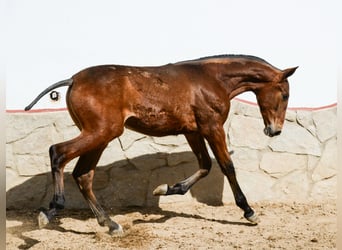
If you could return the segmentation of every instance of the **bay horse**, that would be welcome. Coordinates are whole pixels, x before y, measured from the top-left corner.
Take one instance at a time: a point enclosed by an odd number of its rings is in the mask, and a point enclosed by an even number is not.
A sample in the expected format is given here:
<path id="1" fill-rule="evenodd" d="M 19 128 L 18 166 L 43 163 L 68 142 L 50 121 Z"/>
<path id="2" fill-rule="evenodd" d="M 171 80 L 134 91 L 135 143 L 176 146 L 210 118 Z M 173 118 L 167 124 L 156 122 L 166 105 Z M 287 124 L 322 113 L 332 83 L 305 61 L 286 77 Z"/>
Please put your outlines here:
<path id="1" fill-rule="evenodd" d="M 115 65 L 103 65 L 90 67 L 79 72 L 69 79 L 61 81 L 45 89 L 25 110 L 29 110 L 41 97 L 56 88 L 68 85 L 66 100 L 69 114 L 81 132 L 75 139 L 53 145 L 49 149 L 54 189 L 54 194 L 48 210 L 40 213 L 38 219 L 41 227 L 45 226 L 56 215 L 58 210 L 63 209 L 65 201 L 63 173 L 65 165 L 72 159 L 79 157 L 72 174 L 80 190 L 97 219 L 99 225 L 108 227 L 111 234 L 123 232 L 121 225 L 112 220 L 98 202 L 92 190 L 92 186 L 96 165 L 102 153 L 110 141 L 122 135 L 125 127 L 151 136 L 160 136 L 184 134 L 199 163 L 199 170 L 189 177 L 171 186 L 163 183 L 153 191 L 153 195 L 165 195 L 184 194 L 199 180 L 209 174 L 212 164 L 205 143 L 207 141 L 223 173 L 227 177 L 233 193 L 236 205 L 243 210 L 245 218 L 252 223 L 258 223 L 258 217 L 250 206 L 238 183 L 230 154 L 227 148 L 223 126 L 228 116 L 231 99 L 243 92 L 250 91 L 255 93 L 265 126 L 264 133 L 270 137 L 279 135 L 283 126 L 289 95 L 289 84 L 287 78 L 293 74 L 297 67 L 280 70 L 259 57 L 243 55 L 219 55 L 152 67 L 142 67 Z"/>

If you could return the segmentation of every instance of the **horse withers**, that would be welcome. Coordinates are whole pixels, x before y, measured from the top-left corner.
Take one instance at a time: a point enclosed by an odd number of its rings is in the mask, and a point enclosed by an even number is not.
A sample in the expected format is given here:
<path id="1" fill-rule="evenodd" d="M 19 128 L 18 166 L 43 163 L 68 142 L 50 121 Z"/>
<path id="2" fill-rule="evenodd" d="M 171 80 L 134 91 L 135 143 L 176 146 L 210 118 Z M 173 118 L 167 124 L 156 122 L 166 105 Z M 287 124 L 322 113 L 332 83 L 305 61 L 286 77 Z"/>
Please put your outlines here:
<path id="1" fill-rule="evenodd" d="M 40 213 L 39 218 L 40 226 L 45 226 L 56 214 L 58 210 L 64 208 L 64 186 L 63 173 L 65 165 L 72 159 L 79 157 L 72 174 L 81 191 L 101 226 L 107 226 L 110 233 L 122 233 L 122 227 L 111 219 L 98 202 L 92 190 L 92 186 L 96 165 L 108 143 L 122 134 L 125 127 L 152 136 L 160 136 L 184 134 L 198 161 L 199 170 L 189 177 L 171 186 L 164 183 L 154 190 L 153 195 L 163 195 L 184 194 L 199 180 L 209 174 L 212 164 L 205 142 L 207 141 L 224 175 L 228 178 L 236 203 L 244 212 L 244 217 L 252 223 L 258 223 L 258 217 L 250 206 L 237 181 L 233 163 L 227 148 L 223 126 L 229 113 L 231 99 L 243 92 L 250 91 L 255 93 L 265 126 L 264 133 L 270 137 L 279 135 L 283 126 L 289 95 L 289 84 L 287 78 L 293 74 L 297 67 L 279 70 L 264 60 L 254 56 L 238 55 L 220 55 L 175 63 L 157 67 L 142 67 L 115 65 L 104 65 L 91 67 L 83 70 L 66 80 L 56 83 L 45 90 L 24 110 L 29 110 L 41 97 L 56 88 L 68 85 L 66 99 L 68 110 L 80 133 L 77 137 L 68 141 L 52 145 L 49 150 L 54 189 L 54 194 L 48 210 Z"/>

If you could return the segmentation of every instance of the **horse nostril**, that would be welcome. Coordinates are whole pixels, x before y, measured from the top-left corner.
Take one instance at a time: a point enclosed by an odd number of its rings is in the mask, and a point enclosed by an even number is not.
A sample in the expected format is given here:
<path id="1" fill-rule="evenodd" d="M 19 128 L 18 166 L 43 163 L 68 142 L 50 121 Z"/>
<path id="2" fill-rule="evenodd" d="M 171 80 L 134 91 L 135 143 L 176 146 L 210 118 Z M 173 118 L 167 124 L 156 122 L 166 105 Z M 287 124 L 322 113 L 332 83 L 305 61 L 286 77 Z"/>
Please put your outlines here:
<path id="1" fill-rule="evenodd" d="M 264 130 L 264 134 L 268 136 L 270 136 L 270 128 L 269 127 L 265 127 Z"/>
<path id="2" fill-rule="evenodd" d="M 280 135 L 281 134 L 281 130 L 277 130 L 279 131 L 274 132 L 274 136 Z"/>
<path id="3" fill-rule="evenodd" d="M 281 134 L 281 130 L 274 131 L 270 126 L 266 127 L 265 127 L 264 131 L 265 135 L 266 135 L 271 137 L 276 136 Z"/>

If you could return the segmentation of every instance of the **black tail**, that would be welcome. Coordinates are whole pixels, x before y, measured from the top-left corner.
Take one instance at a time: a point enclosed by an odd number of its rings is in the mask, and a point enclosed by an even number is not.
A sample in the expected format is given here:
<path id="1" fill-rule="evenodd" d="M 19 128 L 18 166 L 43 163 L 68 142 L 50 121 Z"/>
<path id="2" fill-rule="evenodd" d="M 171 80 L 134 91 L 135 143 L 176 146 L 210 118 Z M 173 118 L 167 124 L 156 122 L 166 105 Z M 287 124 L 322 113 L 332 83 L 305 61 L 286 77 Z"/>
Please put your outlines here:
<path id="1" fill-rule="evenodd" d="M 72 79 L 68 79 L 56 83 L 50 86 L 39 94 L 26 108 L 25 106 L 25 111 L 27 111 L 31 109 L 44 95 L 53 90 L 59 87 L 66 86 L 71 86 L 73 82 L 73 80 Z"/>

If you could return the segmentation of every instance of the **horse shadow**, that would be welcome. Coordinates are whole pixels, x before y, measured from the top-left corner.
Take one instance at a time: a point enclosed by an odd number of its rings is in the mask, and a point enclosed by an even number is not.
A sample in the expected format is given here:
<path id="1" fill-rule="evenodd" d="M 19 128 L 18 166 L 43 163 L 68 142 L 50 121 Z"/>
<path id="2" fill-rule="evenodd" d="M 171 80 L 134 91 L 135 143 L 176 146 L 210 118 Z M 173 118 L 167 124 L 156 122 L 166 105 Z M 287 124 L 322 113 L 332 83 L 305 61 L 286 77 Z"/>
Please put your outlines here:
<path id="1" fill-rule="evenodd" d="M 145 159 L 151 160 L 160 158 L 160 153 L 140 156 L 129 160 L 121 160 L 105 165 L 97 167 L 94 179 L 93 188 L 99 202 L 110 215 L 120 214 L 124 215 L 133 212 L 139 212 L 143 214 L 158 214 L 158 219 L 135 220 L 132 224 L 147 223 L 162 223 L 173 217 L 191 218 L 195 219 L 213 221 L 223 224 L 244 225 L 248 227 L 249 223 L 213 219 L 194 214 L 166 210 L 160 207 L 161 203 L 195 200 L 210 206 L 219 206 L 223 205 L 224 176 L 214 159 L 212 169 L 209 175 L 201 180 L 192 187 L 185 196 L 177 195 L 159 197 L 152 194 L 154 188 L 165 183 L 172 185 L 195 173 L 198 169 L 198 164 L 196 159 L 184 162 L 180 161 L 178 165 L 170 167 L 166 164 L 153 168 L 136 166 L 135 162 L 149 162 Z M 38 228 L 36 218 L 41 207 L 48 206 L 53 194 L 53 187 L 51 173 L 47 172 L 33 177 L 7 191 L 6 196 L 7 220 L 18 220 L 24 223 L 18 228 L 9 230 L 14 232 L 25 241 L 27 246 L 36 244 L 35 240 L 23 236 L 23 232 Z M 58 217 L 68 217 L 80 220 L 86 220 L 94 217 L 77 186 L 70 171 L 65 171 L 64 176 L 66 205 Z M 193 152 L 171 153 L 178 159 L 191 159 Z M 28 211 L 32 214 L 32 222 L 25 226 L 25 220 L 16 211 L 22 214 Z M 48 228 L 62 232 L 71 231 L 64 229 L 58 222 L 53 223 Z M 74 233 L 84 233 L 75 231 L 70 230 Z"/>
<path id="2" fill-rule="evenodd" d="M 152 168 L 148 166 L 149 162 L 165 157 L 159 153 L 140 156 L 133 159 L 116 161 L 109 164 L 96 167 L 93 189 L 100 203 L 110 216 L 123 215 L 133 212 L 137 212 L 148 215 L 153 214 L 158 215 L 156 220 L 149 217 L 132 221 L 133 225 L 144 223 L 163 223 L 172 218 L 176 217 L 197 219 L 201 220 L 233 225 L 250 226 L 251 224 L 246 222 L 223 220 L 218 220 L 200 215 L 167 209 L 167 202 L 187 201 L 192 200 L 188 204 L 192 205 L 194 201 L 211 206 L 223 206 L 224 176 L 214 159 L 212 159 L 213 166 L 209 175 L 201 180 L 192 187 L 186 195 L 158 196 L 153 196 L 152 191 L 158 186 L 165 183 L 172 185 L 195 173 L 198 169 L 198 164 L 192 152 L 170 153 L 172 157 L 178 158 L 180 163 L 175 166 L 162 165 Z M 41 207 L 47 207 L 53 195 L 53 187 L 51 173 L 47 172 L 33 177 L 20 184 L 13 187 L 6 192 L 6 220 L 21 221 L 21 225 L 5 229 L 10 233 L 14 234 L 24 241 L 21 249 L 26 249 L 38 243 L 36 239 L 25 236 L 25 232 L 39 229 L 36 219 Z M 60 211 L 55 220 L 46 227 L 47 229 L 78 234 L 93 235 L 97 232 L 81 232 L 70 229 L 66 229 L 60 224 L 59 219 L 66 217 L 78 220 L 85 221 L 94 217 L 78 188 L 72 176 L 71 171 L 66 169 L 64 174 L 65 196 L 66 200 L 65 209 Z M 136 162 L 145 162 L 147 166 L 143 164 L 137 166 Z M 32 219 L 27 221 L 27 212 Z M 184 163 L 181 159 L 187 159 Z"/>
<path id="3" fill-rule="evenodd" d="M 184 196 L 180 195 L 164 196 L 153 196 L 153 190 L 161 184 L 167 184 L 172 185 L 187 178 L 198 170 L 198 164 L 192 152 L 186 152 L 172 153 L 173 157 L 188 159 L 184 162 L 180 161 L 176 166 L 169 166 L 165 164 L 151 169 L 142 165 L 136 166 L 135 162 L 146 162 L 161 158 L 160 153 L 149 154 L 130 159 L 117 161 L 106 165 L 98 166 L 96 170 L 93 185 L 94 192 L 100 204 L 108 209 L 119 207 L 158 207 L 160 202 L 186 201 L 190 199 L 194 199 L 198 202 L 214 206 L 222 205 L 223 192 L 224 186 L 224 176 L 218 166 L 216 160 L 212 159 L 213 165 L 210 174 L 202 179 L 191 188 Z M 6 209 L 36 209 L 42 206 L 48 205 L 53 195 L 53 186 L 51 172 L 47 172 L 32 177 L 20 184 L 9 189 L 6 193 Z M 64 174 L 65 196 L 66 202 L 64 207 L 72 209 L 83 209 L 88 207 L 75 182 L 70 171 L 65 170 Z"/>

